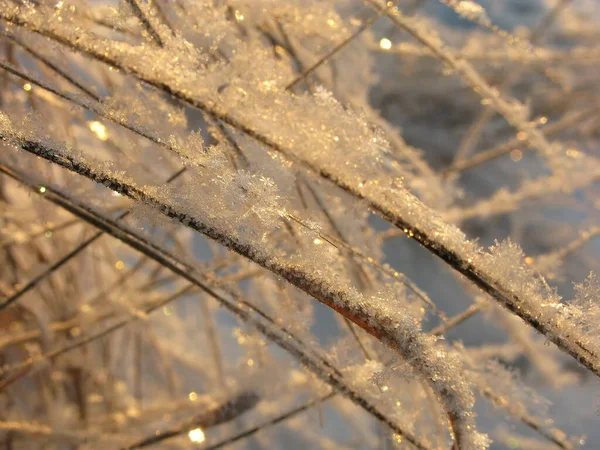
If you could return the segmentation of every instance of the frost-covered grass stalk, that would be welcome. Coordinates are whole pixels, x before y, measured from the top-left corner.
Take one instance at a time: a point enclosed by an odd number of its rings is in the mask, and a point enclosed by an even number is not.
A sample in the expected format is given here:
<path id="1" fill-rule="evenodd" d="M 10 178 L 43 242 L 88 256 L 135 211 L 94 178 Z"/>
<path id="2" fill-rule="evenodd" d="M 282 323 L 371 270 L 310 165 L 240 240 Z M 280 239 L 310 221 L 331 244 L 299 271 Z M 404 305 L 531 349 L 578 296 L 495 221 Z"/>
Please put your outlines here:
<path id="1" fill-rule="evenodd" d="M 596 262 L 598 157 L 596 20 L 600 10 L 593 1 L 531 0 L 528 10 L 508 2 L 335 0 L 182 0 L 62 1 L 0 0 L 0 376 L 0 439 L 9 448 L 254 448 L 286 448 L 292 437 L 300 448 L 401 448 L 475 450 L 491 448 L 598 448 L 600 437 L 587 423 L 595 410 L 593 394 L 600 371 L 600 282 L 591 270 Z M 587 413 L 570 411 L 569 401 L 580 392 L 588 392 Z M 550 411 L 538 391 L 564 406 Z"/>

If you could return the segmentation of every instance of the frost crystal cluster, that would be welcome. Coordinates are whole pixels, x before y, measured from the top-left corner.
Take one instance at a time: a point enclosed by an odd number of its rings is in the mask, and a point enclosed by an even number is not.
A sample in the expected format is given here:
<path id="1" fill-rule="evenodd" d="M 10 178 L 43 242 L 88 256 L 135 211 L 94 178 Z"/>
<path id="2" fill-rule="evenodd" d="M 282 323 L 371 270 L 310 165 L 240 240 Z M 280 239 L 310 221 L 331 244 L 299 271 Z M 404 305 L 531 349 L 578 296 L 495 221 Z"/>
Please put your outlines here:
<path id="1" fill-rule="evenodd" d="M 600 448 L 596 412 L 600 358 L 600 283 L 594 269 L 598 267 L 600 144 L 598 83 L 600 6 L 593 0 L 532 0 L 527 2 L 380 0 L 0 0 L 0 446 L 13 449 L 264 448 L 343 448 L 447 450 Z"/>

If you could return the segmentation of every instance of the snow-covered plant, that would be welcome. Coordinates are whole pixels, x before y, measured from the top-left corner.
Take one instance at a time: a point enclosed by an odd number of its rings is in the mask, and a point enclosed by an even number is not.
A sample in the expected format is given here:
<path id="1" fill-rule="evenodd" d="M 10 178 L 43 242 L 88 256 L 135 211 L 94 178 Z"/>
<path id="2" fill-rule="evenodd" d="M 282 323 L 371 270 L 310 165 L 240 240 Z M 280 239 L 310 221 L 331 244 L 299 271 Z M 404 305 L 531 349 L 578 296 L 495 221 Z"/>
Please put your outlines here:
<path id="1" fill-rule="evenodd" d="M 0 441 L 8 448 L 89 449 L 192 448 L 349 448 L 398 448 L 474 450 L 513 448 L 599 448 L 600 434 L 594 426 L 600 359 L 600 284 L 594 272 L 578 284 L 597 264 L 599 145 L 597 79 L 600 51 L 596 46 L 600 8 L 593 0 L 466 1 L 378 0 L 0 0 Z"/>

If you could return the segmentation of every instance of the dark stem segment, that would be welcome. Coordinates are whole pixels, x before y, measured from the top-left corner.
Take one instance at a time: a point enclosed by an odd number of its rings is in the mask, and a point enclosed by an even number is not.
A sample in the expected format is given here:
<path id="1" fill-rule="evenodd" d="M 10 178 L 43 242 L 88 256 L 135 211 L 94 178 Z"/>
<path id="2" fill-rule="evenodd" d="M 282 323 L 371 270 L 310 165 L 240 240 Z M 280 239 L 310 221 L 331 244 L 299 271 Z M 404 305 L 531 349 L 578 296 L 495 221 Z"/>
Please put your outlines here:
<path id="1" fill-rule="evenodd" d="M 334 397 L 337 393 L 333 392 L 324 396 L 312 400 L 272 419 L 269 421 L 249 429 L 204 448 L 202 450 L 215 450 L 232 444 L 242 439 L 244 439 L 264 429 L 269 428 L 277 424 L 289 419 Z"/>
<path id="2" fill-rule="evenodd" d="M 150 436 L 123 448 L 122 450 L 132 450 L 146 447 L 181 435 L 196 427 L 207 428 L 233 420 L 254 407 L 259 402 L 259 397 L 253 392 L 243 392 L 232 399 L 216 407 L 189 419 L 174 427 L 164 431 L 158 431 L 156 435 Z"/>
<path id="3" fill-rule="evenodd" d="M 153 27 L 144 13 L 138 4 L 138 0 L 126 0 L 132 11 L 135 15 L 140 21 L 145 30 L 151 38 L 158 46 L 163 47 L 164 44 L 158 33 Z"/>

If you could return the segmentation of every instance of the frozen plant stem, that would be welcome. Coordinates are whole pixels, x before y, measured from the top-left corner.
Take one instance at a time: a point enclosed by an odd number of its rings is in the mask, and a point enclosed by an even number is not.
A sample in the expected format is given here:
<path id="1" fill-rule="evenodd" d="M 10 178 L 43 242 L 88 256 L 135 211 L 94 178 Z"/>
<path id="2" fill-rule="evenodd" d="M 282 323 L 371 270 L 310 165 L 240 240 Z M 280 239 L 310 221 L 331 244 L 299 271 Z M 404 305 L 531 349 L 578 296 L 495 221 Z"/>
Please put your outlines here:
<path id="1" fill-rule="evenodd" d="M 469 158 L 457 162 L 443 171 L 444 175 L 460 172 L 476 167 L 482 164 L 499 158 L 515 150 L 527 151 L 531 149 L 526 142 L 516 137 L 514 137 L 506 142 L 485 150 L 479 152 Z M 596 106 L 570 114 L 561 119 L 555 123 L 544 126 L 540 131 L 549 137 L 597 115 L 600 111 L 600 107 Z"/>
<path id="2" fill-rule="evenodd" d="M 431 51 L 436 57 L 450 68 L 455 71 L 500 114 L 514 127 L 525 134 L 529 143 L 540 151 L 548 161 L 549 165 L 558 171 L 560 166 L 555 166 L 553 160 L 556 150 L 546 138 L 542 132 L 520 115 L 516 105 L 510 103 L 500 95 L 498 91 L 490 86 L 468 61 L 456 58 L 451 50 L 422 30 L 412 25 L 410 19 L 397 10 L 386 12 L 387 17 L 397 26 L 405 31 Z M 367 0 L 378 12 L 384 9 L 379 0 Z"/>
<path id="3" fill-rule="evenodd" d="M 162 40 L 158 32 L 155 28 L 150 22 L 150 19 L 146 13 L 142 9 L 142 8 L 137 0 L 125 0 L 130 7 L 135 16 L 137 17 L 152 40 L 157 46 L 163 47 L 164 45 Z M 143 8 L 147 10 L 146 6 Z"/>
<path id="4" fill-rule="evenodd" d="M 440 220 L 436 214 L 405 190 L 388 191 L 378 180 L 369 180 L 365 183 L 360 183 L 354 178 L 341 171 L 339 165 L 294 152 L 294 148 L 283 147 L 268 135 L 267 131 L 256 130 L 212 101 L 208 103 L 195 96 L 176 82 L 168 79 L 168 73 L 158 72 L 133 64 L 119 56 L 120 53 L 134 51 L 123 43 L 119 43 L 119 49 L 114 49 L 108 41 L 89 35 L 78 34 L 76 38 L 59 24 L 38 21 L 34 23 L 14 8 L 8 6 L 0 12 L 0 17 L 16 25 L 27 26 L 32 30 L 95 58 L 119 68 L 224 122 L 270 148 L 285 155 L 317 175 L 332 182 L 356 198 L 366 200 L 371 209 L 406 233 L 494 297 L 506 308 L 518 316 L 595 374 L 600 376 L 600 365 L 596 355 L 583 344 L 586 339 L 575 330 L 565 329 L 562 323 L 550 323 L 539 318 L 537 310 L 543 300 L 524 298 L 523 293 L 507 287 L 503 281 L 495 278 L 494 272 L 475 263 L 482 250 L 459 235 L 448 225 Z M 443 60 L 449 63 L 458 64 L 449 53 L 439 48 L 427 38 L 401 20 L 402 25 L 424 43 L 432 47 Z M 463 63 L 458 65 L 481 89 L 479 76 Z M 509 106 L 489 92 L 501 108 Z M 528 125 L 534 136 L 543 137 L 540 131 Z M 451 239 L 446 237 L 450 229 L 455 236 Z M 395 14 L 389 16 L 394 20 L 400 20 Z"/>
<path id="5" fill-rule="evenodd" d="M 122 448 L 122 450 L 132 450 L 147 447 L 181 435 L 196 427 L 204 428 L 205 429 L 226 422 L 233 420 L 256 405 L 259 399 L 255 393 L 249 392 L 242 392 L 231 399 L 215 408 L 197 415 L 170 429 L 154 433 L 150 436 Z"/>
<path id="6" fill-rule="evenodd" d="M 390 428 L 419 450 L 432 450 L 428 445 L 415 436 L 396 420 L 390 417 L 367 397 L 347 383 L 339 372 L 322 357 L 314 355 L 286 330 L 277 325 L 264 314 L 249 304 L 238 299 L 231 301 L 217 292 L 217 288 L 212 281 L 203 277 L 174 256 L 151 244 L 128 229 L 120 227 L 116 222 L 98 215 L 84 206 L 75 203 L 61 194 L 50 190 L 44 195 L 45 199 L 63 208 L 145 255 L 182 278 L 196 286 L 245 323 L 254 328 L 268 339 L 289 353 L 320 379 L 345 396 L 358 406 Z M 26 176 L 10 168 L 0 165 L 0 171 L 30 188 L 34 192 L 39 194 L 38 183 L 29 181 Z"/>
<path id="7" fill-rule="evenodd" d="M 236 435 L 220 441 L 205 448 L 204 450 L 215 450 L 234 443 L 240 440 L 247 438 L 260 431 L 271 427 L 278 424 L 321 404 L 334 397 L 337 394 L 333 392 L 319 398 L 309 401 L 304 404 L 290 410 L 274 418 L 269 421 L 242 432 Z"/>
<path id="8" fill-rule="evenodd" d="M 167 205 L 154 198 L 143 190 L 119 180 L 70 155 L 47 147 L 38 142 L 25 139 L 15 135 L 9 136 L 6 131 L 0 132 L 0 139 L 18 146 L 24 150 L 92 180 L 134 200 L 151 205 L 163 214 L 184 224 L 280 276 L 353 322 L 375 337 L 396 350 L 433 389 L 444 405 L 459 449 L 472 449 L 485 448 L 475 427 L 472 410 L 474 400 L 468 383 L 462 379 L 460 363 L 434 347 L 415 325 L 413 318 L 407 312 L 398 312 L 392 316 L 377 303 L 347 290 L 340 284 L 320 278 L 320 274 L 309 267 L 290 264 L 280 259 L 269 255 L 249 242 L 244 242 Z"/>
<path id="9" fill-rule="evenodd" d="M 86 181 L 68 177 L 73 198 L 46 184 L 59 171 L 52 167 L 42 181 L 47 199 L 117 237 L 159 264 L 157 270 L 135 272 L 144 289 L 166 288 L 180 277 L 200 288 L 251 327 L 248 339 L 242 330 L 234 330 L 234 342 L 247 352 L 249 371 L 265 370 L 272 352 L 257 333 L 283 348 L 315 374 L 420 448 L 437 441 L 439 448 L 449 448 L 447 429 L 454 439 L 454 450 L 481 450 L 488 442 L 475 429 L 471 370 L 492 377 L 480 365 L 489 355 L 518 355 L 510 346 L 472 349 L 478 361 L 465 371 L 461 362 L 469 359 L 458 350 L 421 332 L 419 317 L 428 313 L 379 260 L 383 251 L 370 241 L 375 228 L 367 224 L 373 211 L 437 256 L 594 373 L 600 374 L 600 344 L 589 332 L 598 321 L 586 319 L 591 288 L 584 297 L 565 304 L 510 240 L 485 250 L 446 221 L 470 215 L 452 204 L 462 192 L 445 189 L 436 174 L 420 170 L 421 155 L 394 132 L 391 147 L 383 136 L 377 114 L 359 111 L 372 101 L 367 98 L 371 64 L 356 70 L 372 53 L 356 41 L 357 56 L 348 52 L 318 78 L 332 93 L 313 85 L 314 77 L 305 77 L 310 93 L 286 90 L 289 80 L 303 79 L 303 60 L 324 63 L 367 26 L 320 2 L 277 2 L 257 14 L 243 2 L 129 1 L 144 30 L 144 39 L 103 38 L 86 24 L 78 6 L 0 0 L 1 34 L 22 36 L 44 45 L 36 33 L 51 41 L 42 54 L 52 55 L 58 43 L 96 61 L 84 68 L 81 79 L 93 80 L 104 97 L 100 103 L 61 91 L 59 83 L 77 80 L 46 65 L 30 77 L 30 56 L 7 43 L 3 68 L 26 82 L 13 83 L 12 76 L 0 72 L 2 107 L 12 105 L 0 118 L 0 140 L 101 184 L 134 200 L 144 218 L 161 220 L 160 213 L 216 241 L 209 249 L 217 256 L 221 245 L 237 253 L 221 275 L 205 274 L 184 259 L 192 252 L 182 242 L 204 240 L 179 226 L 150 227 L 150 236 L 131 230 L 73 200 Z M 588 186 L 599 174 L 596 158 L 548 142 L 524 106 L 502 95 L 419 19 L 404 16 L 388 3 L 369 1 L 425 46 L 450 70 L 458 75 L 520 131 L 518 136 L 541 151 L 549 178 L 537 178 L 509 197 L 504 190 L 475 206 L 472 215 L 501 211 L 547 192 L 544 185 L 552 180 L 554 192 L 568 180 L 572 189 Z M 396 399 L 421 397 L 423 393 L 396 390 L 407 381 L 394 375 L 388 386 L 379 385 L 389 372 L 378 373 L 386 350 L 365 335 L 365 361 L 348 342 L 348 336 L 341 337 L 331 356 L 348 362 L 358 356 L 356 375 L 327 361 L 310 328 L 318 310 L 298 291 L 283 288 L 283 278 L 395 350 L 404 359 L 403 368 L 432 390 L 446 413 L 413 411 L 406 424 L 416 429 L 422 419 L 437 422 L 420 440 L 404 431 L 404 407 Z M 38 290 L 39 299 L 27 298 L 41 311 L 81 289 L 67 268 Z M 119 250 L 103 240 L 99 254 L 80 259 L 93 268 L 94 288 L 125 274 L 123 261 L 100 266 L 97 257 L 115 260 Z M 114 387 L 121 375 L 109 368 L 116 355 L 127 355 L 111 344 L 131 334 L 126 329 L 103 341 L 102 363 L 107 369 L 107 411 L 119 408 Z M 155 185 L 153 168 L 174 162 L 164 148 L 188 160 L 189 177 L 177 187 Z M 33 263 L 18 263 L 20 247 L 5 249 L 12 273 L 0 280 L 0 291 L 6 298 Z M 147 407 L 152 383 L 137 359 L 133 386 L 138 407 Z M 10 122 L 33 110 L 35 117 L 58 113 L 51 125 L 13 127 Z M 130 133 L 88 121 L 90 111 L 151 141 L 129 146 Z M 493 24 L 476 2 L 449 2 L 479 23 Z M 0 232 L 16 238 L 30 227 L 17 213 Z M 30 246 L 65 254 L 61 249 L 70 236 L 49 237 Z M 134 18 L 98 8 L 91 21 L 111 23 Z M 130 173 L 152 185 L 143 187 L 115 166 L 138 157 L 138 165 Z M 9 149 L 3 164 L 21 158 L 37 170 L 45 162 Z M 478 311 L 479 303 L 432 332 L 440 334 Z M 172 328 L 181 318 L 170 308 L 152 328 Z M 305 201 L 303 190 L 290 191 L 305 174 L 317 202 Z M 257 292 L 252 301 L 244 297 L 245 286 L 236 284 L 257 270 L 261 277 L 249 280 L 248 288 Z M 497 398 L 509 398 L 519 408 L 521 395 L 502 385 Z M 8 358 L 2 386 L 19 379 Z M 204 153 L 201 135 L 205 131 L 219 144 Z M 325 224 L 310 222 L 315 206 L 328 218 Z M 72 380 L 79 387 L 89 368 L 77 367 Z M 45 340 L 45 325 L 63 317 L 39 320 L 40 337 Z M 20 318 L 21 308 L 10 308 L 1 317 Z M 8 181 L 10 201 L 23 194 Z M 291 217 L 300 202 L 307 220 Z M 98 160 L 81 155 L 71 146 L 97 154 Z M 51 367 L 60 370 L 67 358 L 63 357 Z M 380 48 L 390 48 L 391 41 L 381 39 Z M 83 108 L 68 109 L 62 99 Z M 86 415 L 84 402 L 78 401 L 82 418 Z M 555 381 L 573 378 L 560 372 Z M 368 383 L 376 378 L 381 393 Z M 91 342 L 87 329 L 80 342 Z M 11 393 L 20 389 L 22 382 L 11 385 Z M 535 367 L 549 370 L 534 357 Z M 78 55 L 67 64 L 82 64 Z M 230 360 L 224 363 L 225 385 Z M 307 318 L 296 323 L 293 313 Z M 177 277 L 160 271 L 169 267 Z M 160 351 L 157 340 L 149 351 Z M 321 206 L 320 194 L 330 196 Z M 348 58 L 357 64 L 347 69 Z M 53 354 L 54 346 L 41 357 Z M 439 213 L 424 204 L 434 204 Z"/>
<path id="10" fill-rule="evenodd" d="M 469 256 L 460 253 L 441 242 L 417 224 L 409 222 L 407 214 L 402 214 L 392 202 L 388 201 L 389 194 L 382 192 L 380 186 L 360 186 L 353 180 L 349 180 L 335 165 L 327 167 L 319 165 L 318 161 L 302 160 L 303 164 L 311 171 L 331 181 L 354 196 L 368 201 L 370 207 L 391 223 L 405 232 L 473 281 L 500 301 L 505 307 L 518 315 L 536 329 L 546 335 L 562 349 L 566 351 L 595 373 L 599 374 L 595 356 L 577 346 L 569 345 L 568 341 L 550 330 L 530 312 L 523 309 L 517 304 L 522 302 L 517 293 L 509 292 L 491 276 L 478 270 L 469 260 Z M 107 45 L 105 41 L 94 43 L 98 39 L 88 36 L 87 46 L 80 40 L 75 41 L 62 31 L 60 27 L 44 29 L 42 24 L 32 26 L 33 30 L 113 65 L 120 67 L 147 82 L 204 111 L 252 137 L 271 148 L 295 159 L 293 149 L 285 149 L 265 135 L 242 123 L 224 111 L 220 111 L 217 105 L 209 105 L 191 96 L 188 92 L 173 88 L 164 80 L 157 79 L 156 73 L 143 73 L 139 67 L 126 66 L 117 57 L 106 51 L 99 50 Z M 0 17 L 4 14 L 5 19 L 20 25 L 28 23 L 17 13 L 13 14 L 9 10 L 0 12 Z M 407 202 L 428 215 L 434 215 L 415 198 L 406 191 Z M 368 192 L 367 187 L 374 187 L 373 192 Z M 441 232 L 445 225 L 440 223 Z"/>
<path id="11" fill-rule="evenodd" d="M 392 2 L 388 2 L 389 4 L 375 15 L 364 21 L 353 33 L 327 53 L 316 62 L 305 70 L 286 86 L 285 90 L 292 90 L 297 84 L 303 80 L 345 47 L 376 22 L 380 17 L 388 12 L 398 4 L 399 0 Z"/>

